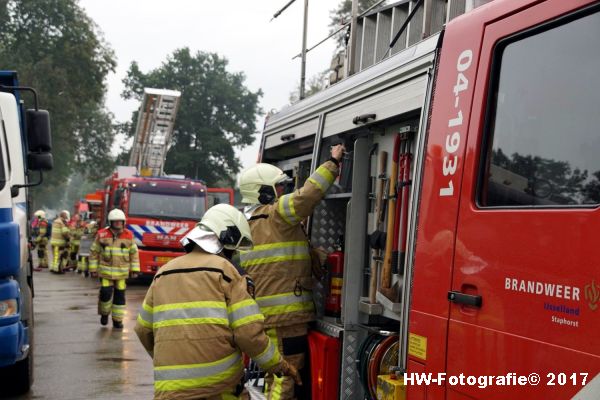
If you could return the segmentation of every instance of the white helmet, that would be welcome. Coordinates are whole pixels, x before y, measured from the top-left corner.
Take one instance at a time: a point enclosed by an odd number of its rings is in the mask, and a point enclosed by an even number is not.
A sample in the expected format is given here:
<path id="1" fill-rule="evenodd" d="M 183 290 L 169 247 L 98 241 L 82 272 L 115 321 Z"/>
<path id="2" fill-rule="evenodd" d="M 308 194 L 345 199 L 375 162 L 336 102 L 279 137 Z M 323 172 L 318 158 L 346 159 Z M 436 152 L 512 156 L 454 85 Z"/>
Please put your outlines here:
<path id="1" fill-rule="evenodd" d="M 272 165 L 264 163 L 260 163 L 243 171 L 240 176 L 239 182 L 239 186 L 242 197 L 242 202 L 249 204 L 269 204 L 277 199 L 277 191 L 275 185 L 290 182 L 291 178 L 280 169 Z"/>
<path id="2" fill-rule="evenodd" d="M 122 210 L 118 209 L 114 209 L 109 212 L 108 216 L 108 220 L 109 222 L 116 221 L 121 221 L 125 222 L 126 218 L 125 214 Z"/>
<path id="3" fill-rule="evenodd" d="M 70 212 L 67 210 L 62 210 L 60 213 L 61 218 L 64 214 L 64 219 L 65 217 L 67 221 L 69 221 L 71 217 L 70 216 Z"/>
<path id="4" fill-rule="evenodd" d="M 233 206 L 226 204 L 218 204 L 207 210 L 202 219 L 182 240 L 182 244 L 185 246 L 191 241 L 197 244 L 205 250 L 212 253 L 218 253 L 224 248 L 230 250 L 250 250 L 253 246 L 250 227 L 244 215 Z"/>
<path id="5" fill-rule="evenodd" d="M 41 210 L 37 210 L 34 214 L 34 216 L 38 217 L 39 218 L 46 218 L 46 214 L 45 211 Z"/>

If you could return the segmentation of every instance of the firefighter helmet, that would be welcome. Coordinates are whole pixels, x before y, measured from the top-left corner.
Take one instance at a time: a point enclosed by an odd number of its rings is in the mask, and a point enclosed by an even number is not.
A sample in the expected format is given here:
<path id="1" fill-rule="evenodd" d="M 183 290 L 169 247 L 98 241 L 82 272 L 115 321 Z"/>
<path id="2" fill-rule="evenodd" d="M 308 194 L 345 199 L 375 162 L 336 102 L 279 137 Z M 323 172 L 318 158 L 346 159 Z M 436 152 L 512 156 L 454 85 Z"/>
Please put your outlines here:
<path id="1" fill-rule="evenodd" d="M 220 242 L 225 249 L 232 250 L 250 250 L 253 245 L 250 227 L 244 215 L 233 206 L 225 204 L 219 204 L 210 208 L 204 215 L 202 219 L 198 224 L 198 228 L 210 231 L 217 235 Z"/>
<path id="2" fill-rule="evenodd" d="M 34 216 L 38 217 L 39 218 L 45 218 L 46 216 L 46 215 L 45 211 L 41 210 L 37 210 L 34 214 Z"/>
<path id="3" fill-rule="evenodd" d="M 121 221 L 125 222 L 126 218 L 125 214 L 122 210 L 118 209 L 114 209 L 109 212 L 108 216 L 108 220 L 109 222 L 116 221 Z"/>
<path id="4" fill-rule="evenodd" d="M 70 220 L 70 212 L 67 210 L 63 210 L 60 212 L 60 216 L 64 218 L 68 221 Z"/>
<path id="5" fill-rule="evenodd" d="M 276 185 L 286 183 L 292 180 L 282 170 L 272 165 L 264 163 L 260 163 L 241 172 L 239 185 L 243 203 L 252 204 L 269 204 L 277 199 L 277 194 Z"/>

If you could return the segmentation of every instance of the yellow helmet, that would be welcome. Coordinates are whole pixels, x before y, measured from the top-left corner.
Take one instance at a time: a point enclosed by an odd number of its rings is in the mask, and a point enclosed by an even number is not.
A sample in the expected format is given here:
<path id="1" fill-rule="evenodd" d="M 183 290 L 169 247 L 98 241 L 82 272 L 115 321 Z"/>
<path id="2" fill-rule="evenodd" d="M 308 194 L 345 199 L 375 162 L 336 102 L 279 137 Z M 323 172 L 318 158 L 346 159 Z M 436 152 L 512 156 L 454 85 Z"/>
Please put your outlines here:
<path id="1" fill-rule="evenodd" d="M 249 204 L 269 204 L 277 199 L 277 191 L 275 186 L 279 184 L 290 182 L 291 178 L 280 169 L 272 165 L 264 163 L 260 163 L 247 169 L 242 172 L 239 179 L 239 186 L 242 197 L 242 202 Z"/>
<path id="2" fill-rule="evenodd" d="M 41 210 L 37 210 L 34 214 L 34 216 L 38 217 L 39 218 L 46 218 L 46 214 L 45 211 Z"/>
<path id="3" fill-rule="evenodd" d="M 252 250 L 253 244 L 250 227 L 244 215 L 233 206 L 226 204 L 219 204 L 208 209 L 199 223 L 197 228 L 213 232 L 218 238 L 224 248 L 230 250 Z"/>
<path id="4" fill-rule="evenodd" d="M 114 209 L 109 212 L 108 216 L 108 220 L 109 222 L 116 221 L 121 221 L 125 222 L 126 218 L 125 214 L 122 210 L 118 209 Z"/>

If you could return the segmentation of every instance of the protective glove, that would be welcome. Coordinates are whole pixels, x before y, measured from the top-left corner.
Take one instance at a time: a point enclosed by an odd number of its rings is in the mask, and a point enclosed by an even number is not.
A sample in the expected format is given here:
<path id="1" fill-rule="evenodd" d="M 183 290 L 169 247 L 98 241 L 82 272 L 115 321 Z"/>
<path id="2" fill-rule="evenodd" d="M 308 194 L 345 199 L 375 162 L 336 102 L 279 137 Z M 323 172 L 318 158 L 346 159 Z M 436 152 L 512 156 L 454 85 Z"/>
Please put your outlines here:
<path id="1" fill-rule="evenodd" d="M 302 381 L 300 375 L 298 371 L 294 366 L 290 364 L 284 359 L 282 359 L 280 366 L 278 369 L 279 374 L 290 377 L 295 381 L 296 385 L 300 386 L 302 385 Z"/>

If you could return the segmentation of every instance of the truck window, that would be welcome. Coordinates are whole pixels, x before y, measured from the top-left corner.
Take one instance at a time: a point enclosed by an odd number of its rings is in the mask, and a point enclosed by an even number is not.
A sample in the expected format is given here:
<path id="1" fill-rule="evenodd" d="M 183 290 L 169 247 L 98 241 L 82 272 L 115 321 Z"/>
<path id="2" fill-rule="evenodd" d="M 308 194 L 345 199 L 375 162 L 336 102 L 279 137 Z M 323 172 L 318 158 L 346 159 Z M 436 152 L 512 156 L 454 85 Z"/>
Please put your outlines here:
<path id="1" fill-rule="evenodd" d="M 600 70 L 600 54 L 597 42 L 600 35 L 600 13 L 596 6 L 595 13 L 574 17 L 565 22 L 549 24 L 499 43 L 496 47 L 491 77 L 491 84 L 478 198 L 479 205 L 483 207 L 513 206 L 520 207 L 554 207 L 595 205 L 600 203 L 600 80 L 597 75 Z"/>

